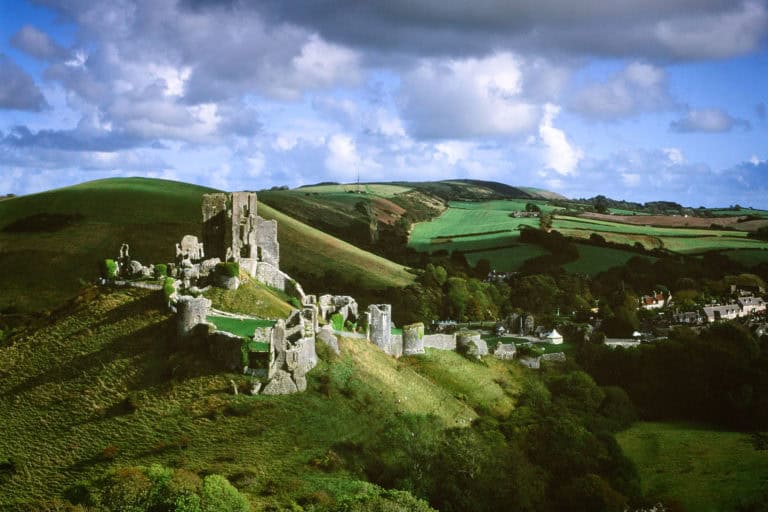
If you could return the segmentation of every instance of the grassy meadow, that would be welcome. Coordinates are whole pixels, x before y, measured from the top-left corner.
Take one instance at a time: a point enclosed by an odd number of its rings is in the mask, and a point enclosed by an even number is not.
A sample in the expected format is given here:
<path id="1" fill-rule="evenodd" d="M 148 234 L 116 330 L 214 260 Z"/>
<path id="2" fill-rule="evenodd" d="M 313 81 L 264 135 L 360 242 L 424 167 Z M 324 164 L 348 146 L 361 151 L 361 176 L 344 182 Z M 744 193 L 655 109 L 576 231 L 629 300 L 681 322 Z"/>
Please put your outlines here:
<path id="1" fill-rule="evenodd" d="M 617 435 L 617 439 L 624 452 L 635 464 L 641 478 L 644 492 L 661 497 L 671 497 L 677 500 L 690 512 L 715 512 L 734 509 L 742 500 L 756 497 L 768 489 L 768 451 L 755 449 L 748 434 L 709 429 L 704 426 L 670 423 L 639 422 Z"/>
<path id="2" fill-rule="evenodd" d="M 455 353 L 428 350 L 426 357 L 395 360 L 364 340 L 340 339 L 341 355 L 336 357 L 321 350 L 321 362 L 308 376 L 309 391 L 293 396 L 235 396 L 231 392 L 230 378 L 247 388 L 243 375 L 222 373 L 209 365 L 207 352 L 176 343 L 174 321 L 165 308 L 160 293 L 133 289 L 91 290 L 37 330 L 24 333 L 0 345 L 0 419 L 0 461 L 12 461 L 16 470 L 0 473 L 0 509 L 13 509 L 17 504 L 38 498 L 70 495 L 78 482 L 89 482 L 110 468 L 157 463 L 202 474 L 223 474 L 250 499 L 255 511 L 269 506 L 286 510 L 298 501 L 324 497 L 325 501 L 360 492 L 367 486 L 353 469 L 341 463 L 328 466 L 322 461 L 340 460 L 334 451 L 362 442 L 378 432 L 385 420 L 399 413 L 434 414 L 445 427 L 466 425 L 482 411 L 509 412 L 525 374 L 511 363 L 492 361 L 487 364 L 474 363 Z"/>

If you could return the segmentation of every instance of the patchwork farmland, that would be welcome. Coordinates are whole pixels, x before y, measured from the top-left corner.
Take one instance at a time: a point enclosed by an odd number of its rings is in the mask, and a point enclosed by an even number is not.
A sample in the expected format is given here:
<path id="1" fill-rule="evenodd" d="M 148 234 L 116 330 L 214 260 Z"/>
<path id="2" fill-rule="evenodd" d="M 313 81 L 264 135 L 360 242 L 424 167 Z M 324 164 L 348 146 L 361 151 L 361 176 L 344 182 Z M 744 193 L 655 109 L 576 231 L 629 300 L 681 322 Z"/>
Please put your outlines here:
<path id="1" fill-rule="evenodd" d="M 524 211 L 527 203 L 535 203 L 542 211 L 554 214 L 551 228 L 574 240 L 588 240 L 597 234 L 607 242 L 634 247 L 641 246 L 647 250 L 661 249 L 677 253 L 696 254 L 711 251 L 725 251 L 734 257 L 759 262 L 768 258 L 768 243 L 748 237 L 749 231 L 738 229 L 742 225 L 735 219 L 706 219 L 663 216 L 588 215 L 583 216 L 557 215 L 562 209 L 543 200 L 497 200 L 480 202 L 452 201 L 441 215 L 431 221 L 418 223 L 413 227 L 408 246 L 420 252 L 463 252 L 471 266 L 483 259 L 488 260 L 492 268 L 499 271 L 515 271 L 528 259 L 547 254 L 546 250 L 538 246 L 520 242 L 520 232 L 524 226 L 539 228 L 539 218 L 514 218 L 513 212 Z M 563 266 L 567 271 L 589 274 L 594 274 L 625 262 L 638 253 L 628 250 L 578 244 L 580 259 Z M 706 228 L 713 222 L 718 220 L 729 229 Z"/>

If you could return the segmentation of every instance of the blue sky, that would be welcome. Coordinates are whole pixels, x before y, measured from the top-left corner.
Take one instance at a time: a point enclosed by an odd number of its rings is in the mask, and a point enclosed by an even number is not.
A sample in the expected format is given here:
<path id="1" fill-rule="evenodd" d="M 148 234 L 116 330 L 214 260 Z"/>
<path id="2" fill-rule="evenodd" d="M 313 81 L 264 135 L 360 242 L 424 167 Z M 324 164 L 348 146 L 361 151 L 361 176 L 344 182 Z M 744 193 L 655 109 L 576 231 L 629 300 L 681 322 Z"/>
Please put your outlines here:
<path id="1" fill-rule="evenodd" d="M 553 0 L 484 0 L 467 4 L 429 0 L 265 2 L 185 0 L 123 0 L 112 2 L 85 0 L 0 1 L 0 193 L 24 194 L 109 176 L 155 176 L 235 190 L 330 181 L 366 181 L 474 178 L 549 189 L 576 198 L 601 194 L 634 201 L 671 200 L 694 206 L 738 205 L 768 208 L 768 10 L 767 0 L 627 0 L 622 2 Z"/>

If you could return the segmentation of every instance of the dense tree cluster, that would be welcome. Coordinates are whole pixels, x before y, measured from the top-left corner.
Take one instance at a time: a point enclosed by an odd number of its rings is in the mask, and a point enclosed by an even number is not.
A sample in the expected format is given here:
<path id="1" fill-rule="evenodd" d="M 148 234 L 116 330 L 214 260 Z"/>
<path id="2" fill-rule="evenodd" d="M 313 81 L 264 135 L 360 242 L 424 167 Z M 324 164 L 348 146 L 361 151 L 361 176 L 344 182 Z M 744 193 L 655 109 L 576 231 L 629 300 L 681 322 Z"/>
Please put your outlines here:
<path id="1" fill-rule="evenodd" d="M 636 417 L 632 405 L 623 390 L 613 387 L 599 387 L 584 371 L 546 371 L 543 380 L 527 379 L 516 409 L 509 416 L 496 418 L 484 416 L 474 422 L 471 427 L 443 430 L 437 419 L 425 416 L 403 415 L 390 419 L 369 444 L 350 452 L 348 456 L 363 467 L 367 478 L 385 487 L 403 489 L 429 500 L 431 505 L 442 511 L 537 510 L 596 510 L 619 511 L 631 504 L 641 504 L 638 478 L 631 464 L 622 454 L 611 433 L 628 425 Z"/>
<path id="2" fill-rule="evenodd" d="M 757 339 L 744 327 L 736 323 L 716 323 L 698 335 L 689 329 L 675 329 L 668 341 L 642 345 L 634 350 L 611 349 L 601 345 L 584 344 L 578 352 L 579 363 L 601 384 L 619 386 L 627 392 L 645 419 L 670 419 L 702 421 L 736 429 L 755 430 L 768 428 L 768 336 Z"/>

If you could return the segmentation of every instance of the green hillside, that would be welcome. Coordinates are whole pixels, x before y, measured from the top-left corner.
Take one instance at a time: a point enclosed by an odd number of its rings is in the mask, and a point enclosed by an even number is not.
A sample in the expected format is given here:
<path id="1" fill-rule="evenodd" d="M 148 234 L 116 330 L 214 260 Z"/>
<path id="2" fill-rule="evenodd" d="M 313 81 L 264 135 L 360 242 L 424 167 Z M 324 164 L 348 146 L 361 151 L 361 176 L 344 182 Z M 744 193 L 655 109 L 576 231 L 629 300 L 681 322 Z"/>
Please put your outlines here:
<path id="1" fill-rule="evenodd" d="M 513 364 L 494 361 L 480 366 L 452 352 L 430 352 L 417 363 L 391 358 L 364 340 L 341 340 L 341 356 L 322 356 L 326 358 L 309 375 L 309 391 L 294 396 L 232 396 L 230 378 L 246 387 L 245 376 L 222 373 L 208 366 L 206 353 L 176 343 L 175 324 L 157 293 L 131 289 L 108 291 L 92 290 L 53 316 L 52 322 L 0 344 L 0 418 L 4 433 L 0 438 L 0 510 L 36 499 L 77 496 L 77 483 L 86 485 L 111 468 L 157 463 L 202 474 L 221 473 L 249 497 L 255 511 L 271 506 L 282 511 L 298 501 L 323 499 L 326 504 L 370 489 L 357 471 L 345 465 L 335 451 L 365 443 L 380 432 L 382 424 L 402 414 L 432 415 L 440 428 L 466 426 L 483 411 L 504 414 L 513 411 L 523 376 Z"/>
<path id="2" fill-rule="evenodd" d="M 682 424 L 641 422 L 616 436 L 621 447 L 638 468 L 645 492 L 661 497 L 673 497 L 681 502 L 687 510 L 694 512 L 712 512 L 724 510 L 735 510 L 740 502 L 766 491 L 765 483 L 768 478 L 768 452 L 754 446 L 748 434 L 710 429 L 703 426 Z"/>
<path id="3" fill-rule="evenodd" d="M 163 180 L 139 178 L 117 178 L 95 181 L 47 192 L 0 201 L 0 288 L 4 292 L 0 297 L 0 310 L 25 312 L 53 307 L 76 294 L 84 283 L 93 282 L 99 275 L 99 262 L 108 257 L 115 257 L 122 241 L 130 244 L 132 257 L 144 263 L 171 261 L 175 257 L 174 246 L 186 233 L 201 236 L 200 196 L 214 190 L 188 184 Z M 379 288 L 403 286 L 413 280 L 403 267 L 361 250 L 277 213 L 265 206 L 260 211 L 268 218 L 280 218 L 279 234 L 286 271 L 310 269 L 318 275 L 330 271 L 343 274 L 361 286 Z"/>

